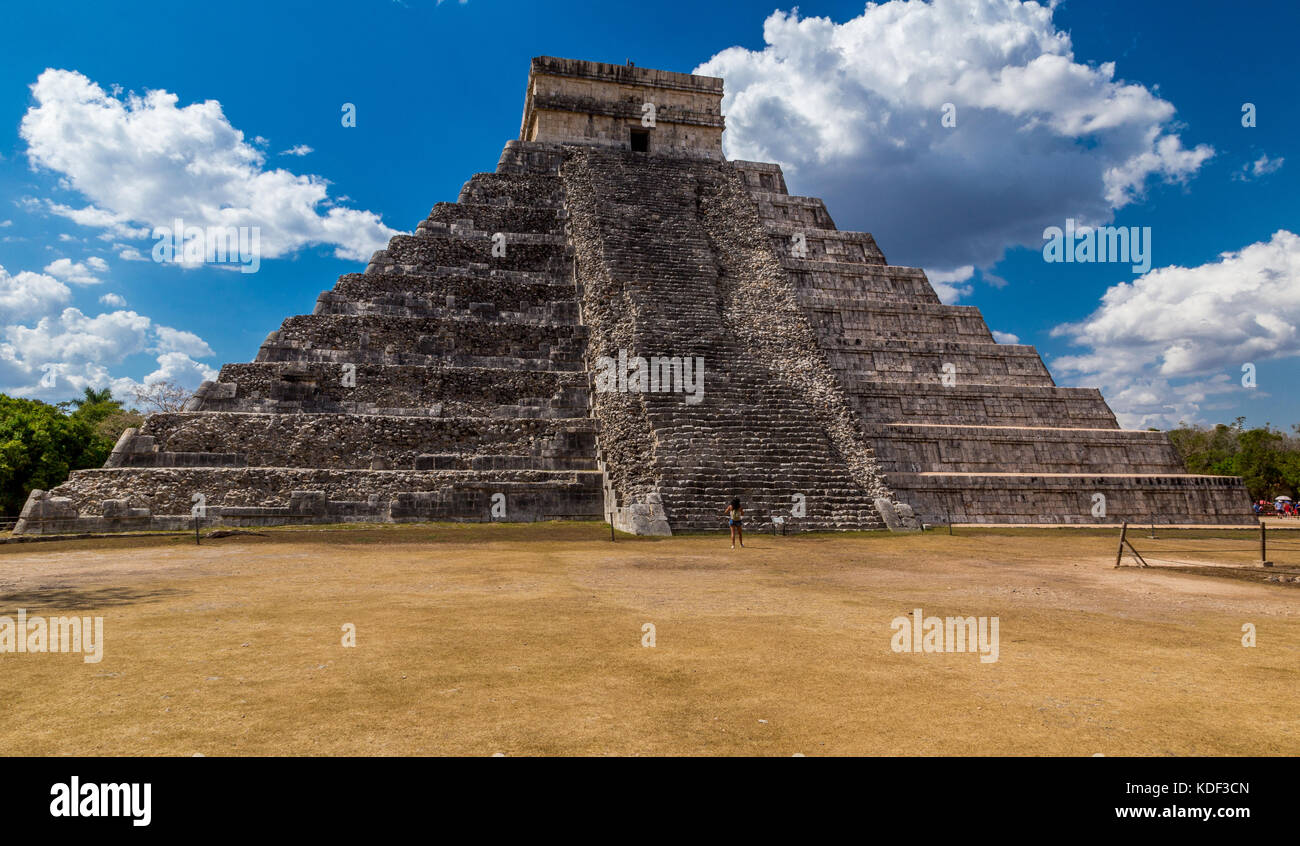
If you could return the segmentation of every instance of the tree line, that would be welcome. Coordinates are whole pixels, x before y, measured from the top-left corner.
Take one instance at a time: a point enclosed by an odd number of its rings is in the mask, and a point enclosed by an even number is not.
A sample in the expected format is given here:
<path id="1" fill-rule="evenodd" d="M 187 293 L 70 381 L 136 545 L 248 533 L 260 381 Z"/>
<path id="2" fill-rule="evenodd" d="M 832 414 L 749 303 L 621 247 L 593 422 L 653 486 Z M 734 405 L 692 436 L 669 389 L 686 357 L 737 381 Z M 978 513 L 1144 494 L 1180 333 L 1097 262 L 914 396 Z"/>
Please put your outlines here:
<path id="1" fill-rule="evenodd" d="M 1239 417 L 1233 424 L 1218 424 L 1212 427 L 1181 425 L 1168 433 L 1188 472 L 1199 474 L 1240 476 L 1253 500 L 1272 500 L 1281 494 L 1295 498 L 1300 487 L 1300 424 L 1293 425 L 1291 435 L 1267 424 L 1262 427 L 1246 429 L 1243 418 Z"/>
<path id="2" fill-rule="evenodd" d="M 141 426 L 146 414 L 155 411 L 179 411 L 190 393 L 172 383 L 158 383 L 133 392 L 135 407 L 127 407 L 124 402 L 113 397 L 110 389 L 85 388 L 82 397 L 54 404 L 0 394 L 0 515 L 17 516 L 32 489 L 47 490 L 65 481 L 73 470 L 101 467 L 125 428 Z"/>

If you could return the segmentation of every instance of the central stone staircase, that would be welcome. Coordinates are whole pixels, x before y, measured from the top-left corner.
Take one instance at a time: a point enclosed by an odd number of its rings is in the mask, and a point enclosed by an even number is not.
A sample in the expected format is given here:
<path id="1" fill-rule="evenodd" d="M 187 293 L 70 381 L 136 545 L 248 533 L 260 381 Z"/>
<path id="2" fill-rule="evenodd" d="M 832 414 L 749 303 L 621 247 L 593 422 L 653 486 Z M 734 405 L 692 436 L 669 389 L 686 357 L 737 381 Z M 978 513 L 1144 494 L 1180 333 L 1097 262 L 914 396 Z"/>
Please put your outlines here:
<path id="1" fill-rule="evenodd" d="M 738 495 L 758 523 L 779 515 L 814 529 L 864 529 L 884 527 L 873 500 L 886 494 L 848 404 L 762 230 L 740 173 L 725 162 L 591 147 L 566 148 L 562 167 L 586 325 L 592 333 L 586 365 L 594 371 L 596 356 L 702 358 L 705 368 L 703 399 L 694 405 L 678 392 L 595 394 L 596 417 L 601 420 L 616 517 L 626 509 L 646 518 L 636 531 L 653 531 L 656 517 L 673 530 L 719 528 L 728 499 Z"/>

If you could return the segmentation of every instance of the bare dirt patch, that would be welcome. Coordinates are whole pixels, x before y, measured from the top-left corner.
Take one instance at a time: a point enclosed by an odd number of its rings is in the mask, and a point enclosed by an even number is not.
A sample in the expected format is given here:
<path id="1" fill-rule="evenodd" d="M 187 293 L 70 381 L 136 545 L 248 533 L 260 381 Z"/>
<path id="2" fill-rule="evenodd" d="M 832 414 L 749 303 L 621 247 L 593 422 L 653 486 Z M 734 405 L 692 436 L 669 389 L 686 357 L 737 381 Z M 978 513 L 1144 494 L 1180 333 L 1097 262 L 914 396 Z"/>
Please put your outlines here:
<path id="1" fill-rule="evenodd" d="M 1114 531 L 960 530 L 956 533 L 751 536 L 748 549 L 732 551 L 721 535 L 610 541 L 602 524 L 341 527 L 275 530 L 194 544 L 192 537 L 93 540 L 0 546 L 0 613 L 103 615 L 104 658 L 92 665 L 75 655 L 0 654 L 0 753 L 8 755 L 681 754 L 1239 755 L 1300 753 L 1300 721 L 1294 704 L 1300 656 L 1300 596 L 1294 583 L 1265 581 L 1270 572 L 1223 558 L 1223 540 L 1176 536 L 1189 566 L 1114 569 Z M 928 615 L 999 616 L 1000 660 L 986 665 L 973 654 L 899 654 L 890 650 L 891 621 L 919 607 Z M 356 624 L 357 647 L 341 646 L 343 624 Z M 1258 646 L 1241 646 L 1246 622 L 1256 625 Z M 655 625 L 656 647 L 641 646 L 645 623 Z"/>

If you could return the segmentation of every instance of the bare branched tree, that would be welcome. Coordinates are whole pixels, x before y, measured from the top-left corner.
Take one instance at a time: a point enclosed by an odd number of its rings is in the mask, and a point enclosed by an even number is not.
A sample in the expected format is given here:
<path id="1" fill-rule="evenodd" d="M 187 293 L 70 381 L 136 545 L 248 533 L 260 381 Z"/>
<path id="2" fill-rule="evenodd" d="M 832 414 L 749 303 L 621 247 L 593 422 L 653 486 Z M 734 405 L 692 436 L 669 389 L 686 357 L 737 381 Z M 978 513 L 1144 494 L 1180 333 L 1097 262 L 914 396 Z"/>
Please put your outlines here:
<path id="1" fill-rule="evenodd" d="M 136 403 L 140 410 L 146 413 L 163 412 L 180 412 L 193 392 L 173 382 L 163 381 L 153 383 L 134 389 L 133 394 Z"/>

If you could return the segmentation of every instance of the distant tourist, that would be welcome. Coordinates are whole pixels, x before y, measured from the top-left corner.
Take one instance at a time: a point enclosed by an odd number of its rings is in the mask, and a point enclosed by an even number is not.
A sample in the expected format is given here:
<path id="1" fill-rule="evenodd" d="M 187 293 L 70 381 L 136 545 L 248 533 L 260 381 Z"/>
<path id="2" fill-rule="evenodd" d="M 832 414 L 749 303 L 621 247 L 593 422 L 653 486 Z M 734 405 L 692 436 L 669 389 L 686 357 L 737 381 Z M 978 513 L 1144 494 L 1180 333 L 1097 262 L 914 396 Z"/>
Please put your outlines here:
<path id="1" fill-rule="evenodd" d="M 731 548 L 735 549 L 738 540 L 744 549 L 742 525 L 743 511 L 740 498 L 734 498 L 729 506 L 724 512 L 724 516 L 728 516 L 731 535 Z"/>

